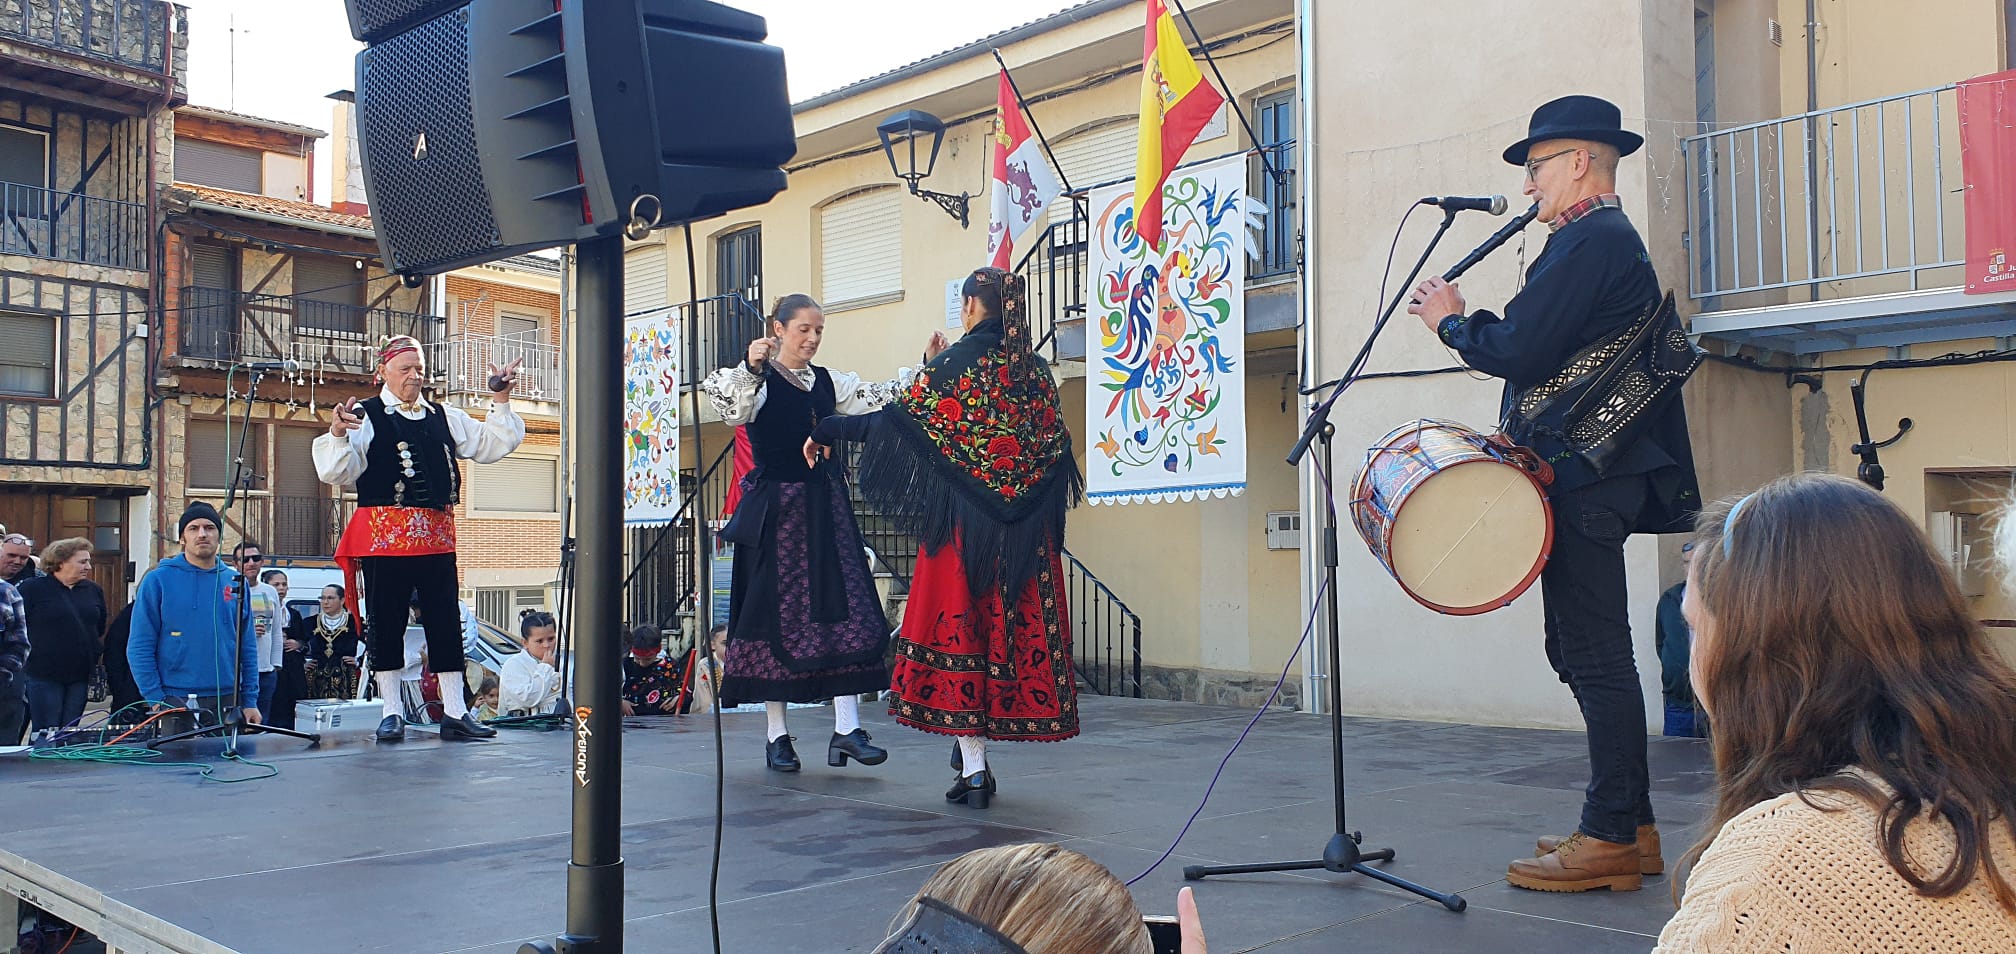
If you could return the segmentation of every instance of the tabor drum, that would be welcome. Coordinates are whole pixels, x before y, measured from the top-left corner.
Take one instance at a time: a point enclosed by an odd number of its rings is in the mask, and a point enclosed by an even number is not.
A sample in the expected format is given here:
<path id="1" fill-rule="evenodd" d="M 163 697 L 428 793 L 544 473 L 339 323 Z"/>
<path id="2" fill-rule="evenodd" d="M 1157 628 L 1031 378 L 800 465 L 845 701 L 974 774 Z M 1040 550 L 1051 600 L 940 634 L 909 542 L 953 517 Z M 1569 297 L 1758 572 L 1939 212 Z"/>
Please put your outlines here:
<path id="1" fill-rule="evenodd" d="M 1355 525 L 1370 550 L 1413 599 L 1430 608 L 1451 615 L 1476 615 L 1507 605 L 1538 579 L 1552 545 L 1552 523 L 1542 478 L 1513 459 L 1512 451 L 1457 423 L 1421 419 L 1396 428 L 1371 449 L 1353 487 L 1350 508 Z"/>

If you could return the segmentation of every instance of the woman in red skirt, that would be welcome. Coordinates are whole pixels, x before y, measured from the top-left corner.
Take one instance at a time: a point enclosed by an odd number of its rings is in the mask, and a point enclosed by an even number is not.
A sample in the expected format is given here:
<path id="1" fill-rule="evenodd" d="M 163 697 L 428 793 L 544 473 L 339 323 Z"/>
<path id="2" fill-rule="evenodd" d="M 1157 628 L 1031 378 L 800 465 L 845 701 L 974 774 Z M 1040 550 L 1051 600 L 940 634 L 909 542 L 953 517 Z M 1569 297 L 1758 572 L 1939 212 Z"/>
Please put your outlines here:
<path id="1" fill-rule="evenodd" d="M 1050 369 L 1032 350 L 1023 279 L 997 268 L 983 268 L 971 274 L 963 286 L 965 335 L 928 364 L 904 395 L 874 414 L 824 418 L 805 445 L 808 461 L 840 440 L 866 441 L 860 483 L 867 500 L 883 513 L 909 520 L 923 544 L 896 650 L 891 711 L 902 724 L 959 738 L 953 765 L 959 770 L 946 799 L 984 809 L 997 786 L 986 765 L 985 740 L 1060 741 L 1079 733 L 1061 557 L 1066 509 L 1078 501 L 1082 484 Z"/>

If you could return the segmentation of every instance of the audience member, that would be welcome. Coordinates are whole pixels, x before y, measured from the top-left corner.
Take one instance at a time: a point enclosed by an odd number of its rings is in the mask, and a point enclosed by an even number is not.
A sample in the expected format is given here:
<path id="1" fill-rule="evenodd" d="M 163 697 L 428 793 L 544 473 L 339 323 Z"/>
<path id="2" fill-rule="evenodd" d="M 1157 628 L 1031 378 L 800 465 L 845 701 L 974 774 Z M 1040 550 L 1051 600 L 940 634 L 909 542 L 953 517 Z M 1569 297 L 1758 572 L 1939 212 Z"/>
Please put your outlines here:
<path id="1" fill-rule="evenodd" d="M 498 706 L 500 693 L 498 676 L 486 672 L 478 683 L 475 702 L 472 708 L 477 714 L 478 719 L 484 721 L 494 720 L 499 714 Z"/>
<path id="2" fill-rule="evenodd" d="M 1906 512 L 1863 484 L 1836 476 L 1806 474 L 1776 480 L 1751 495 L 1702 513 L 1684 606 L 1693 634 L 1692 685 L 1709 718 L 1719 792 L 1704 838 L 1682 865 L 1691 868 L 1680 909 L 1661 934 L 1657 952 L 1994 952 L 2016 952 L 2016 673 L 1994 654 L 1945 561 Z"/>
<path id="3" fill-rule="evenodd" d="M 19 533 L 8 533 L 0 537 L 0 580 L 18 587 L 28 580 L 42 575 L 35 565 L 33 558 L 33 539 Z"/>
<path id="4" fill-rule="evenodd" d="M 690 682 L 694 701 L 686 708 L 688 712 L 703 713 L 713 711 L 719 698 L 717 689 L 721 677 L 725 671 L 727 624 L 715 624 L 710 632 L 707 652 L 695 654 L 696 660 Z"/>
<path id="5" fill-rule="evenodd" d="M 103 591 L 90 578 L 92 572 L 91 543 L 84 538 L 70 538 L 52 542 L 41 557 L 48 574 L 22 583 L 18 589 L 26 610 L 26 622 L 31 649 L 24 671 L 29 712 L 35 729 L 75 725 L 83 715 L 89 683 L 99 663 L 107 615 Z"/>
<path id="6" fill-rule="evenodd" d="M 1694 543 L 1688 542 L 1681 546 L 1682 581 L 1669 588 L 1661 595 L 1656 611 L 1655 648 L 1660 662 L 1664 711 L 1664 735 L 1697 738 L 1706 736 L 1706 719 L 1701 719 L 1690 682 L 1688 661 L 1691 643 L 1691 634 L 1682 610 L 1686 584 L 1684 576 L 1693 559 Z"/>
<path id="7" fill-rule="evenodd" d="M 536 612 L 519 619 L 524 649 L 506 660 L 500 674 L 499 710 L 505 715 L 544 714 L 550 712 L 561 691 L 561 678 L 557 668 L 557 623 L 550 613 Z"/>
<path id="8" fill-rule="evenodd" d="M 667 655 L 663 649 L 663 635 L 656 627 L 644 625 L 634 628 L 630 633 L 629 650 L 622 662 L 624 681 L 622 692 L 622 708 L 624 715 L 677 714 L 691 702 L 690 695 L 685 686 L 683 661 Z"/>
<path id="9" fill-rule="evenodd" d="M 241 705 L 246 722 L 260 723 L 258 687 L 258 643 L 251 619 L 239 609 L 246 596 L 241 574 L 218 561 L 222 520 L 213 506 L 200 501 L 189 506 L 177 521 L 177 533 L 184 552 L 161 562 L 142 579 L 134 606 L 128 655 L 133 676 L 144 700 L 159 704 L 179 704 L 192 699 L 200 704 Z"/>
<path id="10" fill-rule="evenodd" d="M 19 744 L 27 728 L 27 711 L 21 689 L 22 673 L 30 649 L 26 627 L 26 610 L 17 590 L 12 584 L 0 579 L 0 746 L 11 746 Z"/>
<path id="11" fill-rule="evenodd" d="M 279 671 L 283 660 L 285 609 L 280 593 L 264 581 L 264 563 L 263 548 L 257 543 L 248 539 L 240 542 L 234 549 L 233 554 L 239 571 L 247 582 L 254 630 L 258 644 L 258 658 L 260 699 L 270 701 L 275 698 Z"/>
<path id="12" fill-rule="evenodd" d="M 306 698 L 329 699 L 349 699 L 356 696 L 360 678 L 360 652 L 363 642 L 358 624 L 347 608 L 344 588 L 339 584 L 328 584 L 320 591 L 318 612 L 312 616 L 298 619 L 291 626 L 292 641 L 301 646 Z"/>
<path id="13" fill-rule="evenodd" d="M 140 693 L 133 675 L 128 657 L 133 604 L 129 601 L 108 625 L 104 641 L 103 664 L 106 672 L 110 699 L 110 712 L 120 715 L 121 722 L 141 721 L 132 709 L 144 700 Z"/>
<path id="14" fill-rule="evenodd" d="M 954 938 L 935 936 L 938 930 L 957 932 L 960 949 L 1003 954 L 1151 954 L 1151 938 L 1128 888 L 1113 873 L 1081 853 L 1053 844 L 1031 843 L 992 847 L 969 852 L 939 868 L 904 905 L 891 927 L 891 935 L 877 950 L 882 952 L 935 950 Z M 1204 937 L 1188 887 L 1180 893 L 1178 907 L 1184 935 L 1183 954 L 1205 954 Z M 984 927 L 987 939 L 976 945 L 970 927 Z"/>

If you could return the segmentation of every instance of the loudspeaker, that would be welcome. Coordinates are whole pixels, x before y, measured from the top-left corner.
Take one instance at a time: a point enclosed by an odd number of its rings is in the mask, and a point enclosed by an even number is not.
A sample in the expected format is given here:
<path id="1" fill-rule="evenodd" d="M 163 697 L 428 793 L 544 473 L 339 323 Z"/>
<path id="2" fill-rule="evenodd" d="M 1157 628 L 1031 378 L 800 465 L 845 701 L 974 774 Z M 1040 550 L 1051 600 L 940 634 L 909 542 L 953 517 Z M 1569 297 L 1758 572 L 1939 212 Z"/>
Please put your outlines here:
<path id="1" fill-rule="evenodd" d="M 431 274 L 527 251 L 619 233 L 633 219 L 664 226 L 766 202 L 786 186 L 782 165 L 796 153 L 782 51 L 762 43 L 767 31 L 763 18 L 704 0 L 563 0 L 556 11 L 554 0 L 472 0 L 371 44 L 357 59 L 361 163 L 381 246 L 390 269 L 406 275 Z M 396 0 L 348 0 L 353 24 L 369 22 L 361 8 L 421 7 Z"/>
<path id="2" fill-rule="evenodd" d="M 345 5 L 354 39 L 369 43 L 378 42 L 448 10 L 465 4 L 469 0 L 350 0 Z"/>

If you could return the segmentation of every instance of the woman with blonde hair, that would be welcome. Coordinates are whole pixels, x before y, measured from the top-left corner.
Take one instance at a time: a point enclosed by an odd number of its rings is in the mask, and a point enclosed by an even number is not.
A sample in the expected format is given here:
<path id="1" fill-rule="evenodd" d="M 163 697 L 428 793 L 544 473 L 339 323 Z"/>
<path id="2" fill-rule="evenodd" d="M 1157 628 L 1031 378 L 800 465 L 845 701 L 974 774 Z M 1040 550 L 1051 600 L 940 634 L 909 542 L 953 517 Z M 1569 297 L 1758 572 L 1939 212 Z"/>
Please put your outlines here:
<path id="1" fill-rule="evenodd" d="M 92 544 L 85 538 L 67 538 L 50 543 L 40 558 L 47 574 L 19 584 L 31 649 L 23 672 L 30 716 L 35 730 L 75 725 L 84 713 L 89 682 L 101 659 L 108 614 L 103 590 L 93 581 Z"/>
<path id="2" fill-rule="evenodd" d="M 974 850 L 940 867 L 904 906 L 891 926 L 891 934 L 875 954 L 910 954 L 927 951 L 956 950 L 988 954 L 1150 954 L 1155 949 L 1141 914 L 1126 886 L 1106 868 L 1079 852 L 1054 844 L 1029 843 Z M 1182 954 L 1204 954 L 1204 938 L 1189 888 L 1179 894 L 1183 935 Z"/>
<path id="3" fill-rule="evenodd" d="M 1702 514 L 1683 608 L 1694 634 L 1690 678 L 1710 719 L 1718 792 L 1705 839 L 1688 855 L 1686 897 L 1660 937 L 1658 952 L 2016 952 L 2016 674 L 1992 650 L 1940 555 L 1906 513 L 1864 484 L 1826 474 L 1789 476 Z"/>

